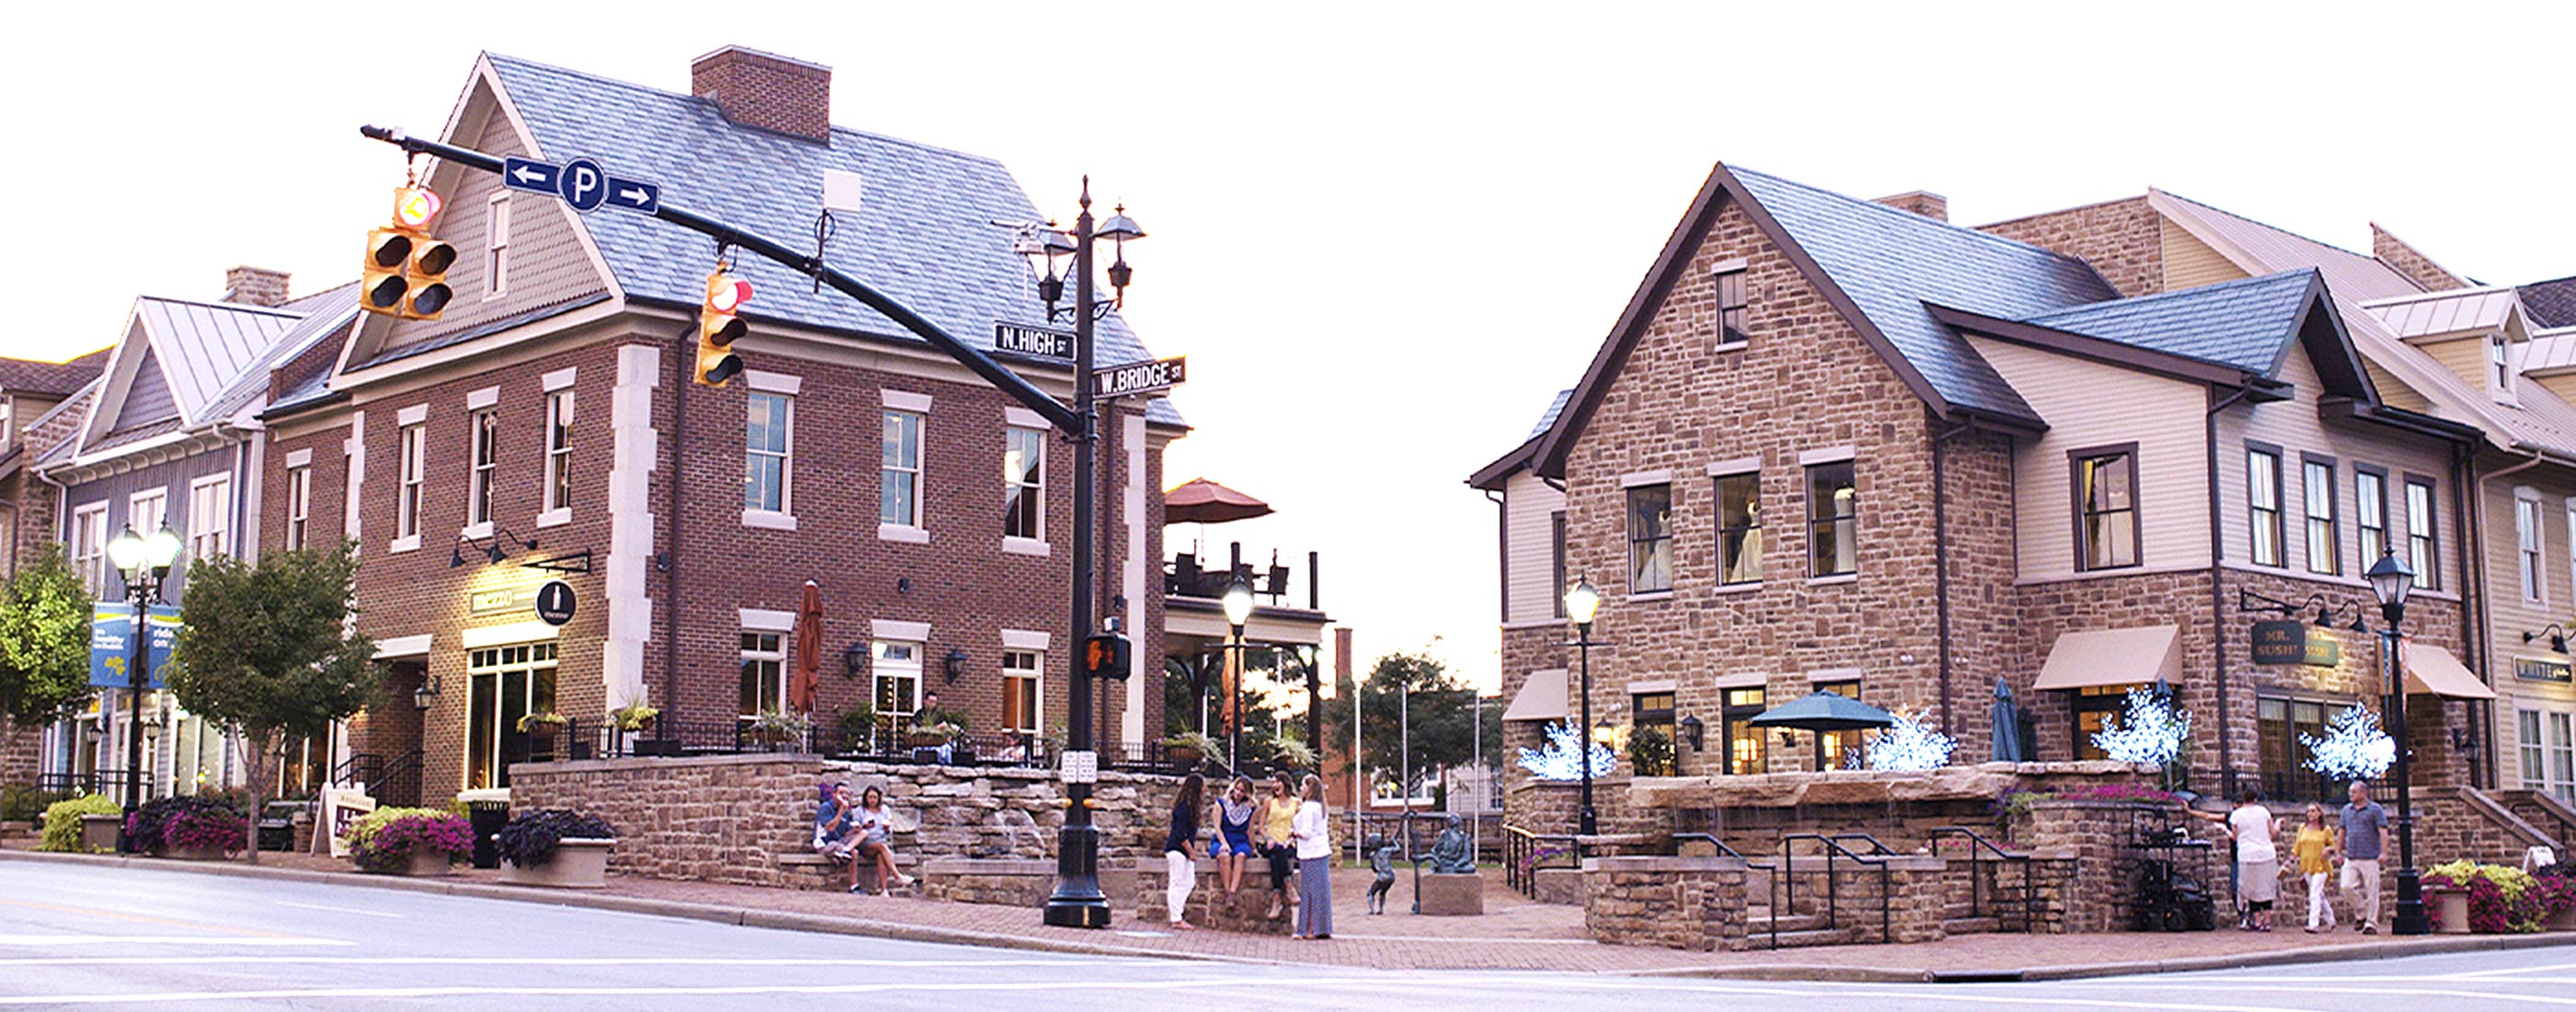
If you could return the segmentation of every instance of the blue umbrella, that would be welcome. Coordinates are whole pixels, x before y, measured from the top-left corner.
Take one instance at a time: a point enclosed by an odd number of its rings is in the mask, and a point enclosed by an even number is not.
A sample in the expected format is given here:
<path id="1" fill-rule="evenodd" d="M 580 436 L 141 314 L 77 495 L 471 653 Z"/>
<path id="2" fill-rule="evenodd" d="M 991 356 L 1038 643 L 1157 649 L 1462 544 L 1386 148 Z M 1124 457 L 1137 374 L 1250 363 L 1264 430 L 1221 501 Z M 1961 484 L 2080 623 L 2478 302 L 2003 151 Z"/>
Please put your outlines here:
<path id="1" fill-rule="evenodd" d="M 2014 702 L 2012 690 L 2000 676 L 1996 681 L 1994 693 L 1995 700 L 1991 722 L 1992 758 L 1997 761 L 2018 762 L 2023 759 L 2023 743 L 2021 739 L 2018 709 Z"/>

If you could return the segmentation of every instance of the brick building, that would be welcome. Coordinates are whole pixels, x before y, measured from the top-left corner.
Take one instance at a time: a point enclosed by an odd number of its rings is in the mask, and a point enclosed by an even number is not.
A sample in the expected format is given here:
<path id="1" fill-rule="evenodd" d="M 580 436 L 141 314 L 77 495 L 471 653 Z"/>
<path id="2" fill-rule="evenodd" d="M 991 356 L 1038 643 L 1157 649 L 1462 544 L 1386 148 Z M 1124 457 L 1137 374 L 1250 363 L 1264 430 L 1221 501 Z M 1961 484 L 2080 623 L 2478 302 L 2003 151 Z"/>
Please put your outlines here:
<path id="1" fill-rule="evenodd" d="M 0 358 L 0 575 L 15 574 L 20 564 L 53 543 L 60 494 L 28 466 L 70 436 L 81 416 L 79 407 L 90 395 L 109 351 L 102 349 L 60 363 Z M 34 782 L 41 767 L 41 727 L 22 727 L 0 714 L 0 784 L 24 784 Z"/>
<path id="2" fill-rule="evenodd" d="M 508 763 L 547 753 L 516 727 L 522 714 L 552 710 L 576 722 L 563 750 L 600 748 L 606 711 L 633 703 L 660 708 L 663 733 L 693 744 L 729 744 L 746 717 L 783 706 L 803 585 L 815 581 L 824 600 L 819 725 L 866 704 L 886 718 L 912 713 L 932 691 L 975 732 L 1041 735 L 1061 729 L 1067 706 L 1070 446 L 1043 422 L 892 322 L 763 259 L 738 258 L 731 270 L 752 284 L 741 376 L 720 389 L 690 383 L 696 309 L 719 251 L 700 235 L 619 211 L 579 216 L 558 200 L 503 188 L 495 176 L 442 164 L 423 179 L 446 199 L 435 233 L 459 247 L 454 301 L 435 322 L 364 315 L 345 345 L 308 354 L 278 370 L 265 471 L 264 531 L 282 547 L 350 538 L 361 554 L 358 626 L 378 641 L 387 702 L 351 721 L 351 748 L 385 775 L 386 791 L 443 799 L 460 788 L 506 785 Z M 694 62 L 691 94 L 671 93 L 496 55 L 478 58 L 441 140 L 499 155 L 596 159 L 614 173 L 658 182 L 669 200 L 778 238 L 814 235 L 825 173 L 857 173 L 866 207 L 838 214 L 824 256 L 960 337 L 989 340 L 998 324 L 1047 325 L 1034 274 L 1013 252 L 1013 224 L 1043 219 L 1003 166 L 988 159 L 828 125 L 830 69 L 729 46 Z M 1110 402 L 1102 424 L 1102 612 L 1135 631 L 1137 657 L 1160 657 L 1161 449 L 1187 430 L 1163 400 Z M 1132 743 L 1161 724 L 1159 673 L 1149 666 L 1105 698 L 1114 739 Z M 1070 361 L 996 351 L 1045 390 L 1070 399 Z M 1115 313 L 1098 324 L 1103 364 L 1151 357 Z M 559 628 L 534 616 L 532 598 L 551 579 L 575 591 L 576 613 Z"/>
<path id="3" fill-rule="evenodd" d="M 1960 740 L 1959 761 L 1985 761 L 1999 684 L 2037 717 L 2022 754 L 2049 761 L 2096 755 L 2088 735 L 2131 686 L 2167 683 L 2195 718 L 2190 762 L 2202 790 L 2253 782 L 2284 796 L 2323 789 L 2295 764 L 2297 719 L 2373 699 L 2376 637 L 2320 627 L 2307 663 L 2255 664 L 2245 601 L 2333 606 L 2345 627 L 2370 592 L 2359 574 L 2392 547 L 2426 573 L 2405 620 L 2419 781 L 2466 783 L 2468 704 L 2488 690 L 2461 660 L 2466 642 L 2463 470 L 2479 429 L 2432 414 L 2365 365 L 2326 271 L 2299 265 L 2171 292 L 2127 260 L 2089 261 L 2134 246 L 2125 235 L 2051 249 L 1947 224 L 1941 198 L 1917 193 L 1871 203 L 1721 164 L 1712 174 L 1576 387 L 1558 397 L 1523 444 L 1470 478 L 1501 499 L 1506 715 L 1516 745 L 1576 709 L 1558 589 L 1587 576 L 1605 597 L 1594 635 L 1592 713 L 1615 729 L 1704 727 L 1704 746 L 1677 748 L 1681 774 L 1757 773 L 1835 764 L 1857 735 L 1761 734 L 1745 718 L 1819 689 L 1922 715 Z"/>

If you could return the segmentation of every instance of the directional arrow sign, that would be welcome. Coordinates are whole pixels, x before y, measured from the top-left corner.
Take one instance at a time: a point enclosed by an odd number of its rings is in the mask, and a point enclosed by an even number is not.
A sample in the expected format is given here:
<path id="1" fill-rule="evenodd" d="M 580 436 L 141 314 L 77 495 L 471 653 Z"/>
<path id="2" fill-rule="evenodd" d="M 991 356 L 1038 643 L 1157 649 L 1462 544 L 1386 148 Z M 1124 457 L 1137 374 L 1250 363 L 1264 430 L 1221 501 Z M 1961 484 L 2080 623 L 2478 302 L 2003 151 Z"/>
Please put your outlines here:
<path id="1" fill-rule="evenodd" d="M 552 164 L 513 156 L 505 158 L 502 176 L 506 187 L 556 195 L 560 169 Z"/>
<path id="2" fill-rule="evenodd" d="M 1185 356 L 1133 363 L 1094 370 L 1092 377 L 1096 396 L 1106 398 L 1129 396 L 1164 390 L 1185 381 Z"/>
<path id="3" fill-rule="evenodd" d="M 608 189 L 605 201 L 608 206 L 648 214 L 654 213 L 658 208 L 659 188 L 656 184 L 610 176 L 607 183 Z"/>

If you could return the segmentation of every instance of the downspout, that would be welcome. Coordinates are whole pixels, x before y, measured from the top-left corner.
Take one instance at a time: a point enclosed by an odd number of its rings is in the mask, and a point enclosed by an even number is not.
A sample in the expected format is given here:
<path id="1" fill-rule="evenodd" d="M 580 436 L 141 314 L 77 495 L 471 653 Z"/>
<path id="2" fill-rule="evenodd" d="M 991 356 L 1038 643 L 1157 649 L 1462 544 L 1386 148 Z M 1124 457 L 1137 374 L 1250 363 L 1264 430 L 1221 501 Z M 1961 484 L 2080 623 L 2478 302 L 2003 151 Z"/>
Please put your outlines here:
<path id="1" fill-rule="evenodd" d="M 669 508 L 665 550 L 659 560 L 665 584 L 665 686 L 660 727 L 666 728 L 665 737 L 677 737 L 680 696 L 678 638 L 681 611 L 678 594 L 682 523 L 683 458 L 685 446 L 687 392 L 694 381 L 683 376 L 696 335 L 693 327 L 679 335 L 672 373 L 675 383 L 672 429 L 672 454 L 666 474 Z"/>
<path id="2" fill-rule="evenodd" d="M 2469 471 L 2471 488 L 2467 494 L 2472 508 L 2460 510 L 2462 492 L 2456 477 L 2454 483 L 2454 510 L 2468 526 L 2460 540 L 2463 600 L 2467 600 L 2474 585 L 2478 627 L 2489 630 L 2486 639 L 2464 635 L 2464 642 L 2478 642 L 2489 684 L 2493 683 L 2497 673 L 2493 670 L 2491 643 L 2495 634 L 2485 572 L 2487 559 L 2484 532 L 2486 482 L 2528 470 L 2543 463 L 2547 451 L 2533 447 L 2530 459 L 2482 476 L 2476 474 L 2473 464 L 2464 458 L 2459 464 Z M 2472 762 L 2473 771 L 2483 765 L 2488 775 L 2484 783 L 2492 784 L 2494 745 L 2492 704 L 2488 702 L 2487 747 L 2483 748 L 2484 763 Z M 2469 583 L 2472 558 L 2476 565 L 2476 584 Z M 2469 544 L 2473 537 L 2476 543 L 2473 556 Z"/>
<path id="3" fill-rule="evenodd" d="M 1498 527 L 1498 552 L 1499 620 L 1504 623 L 1510 623 L 1510 599 L 1508 510 L 1504 499 L 1492 490 L 1484 488 L 1483 495 L 1497 507 Z"/>
<path id="4" fill-rule="evenodd" d="M 2245 400 L 2253 391 L 2249 384 L 2212 403 L 2205 414 L 2205 439 L 2207 462 L 2207 483 L 2214 676 L 2220 767 L 2222 774 L 2222 792 L 2232 796 L 2235 787 L 2231 737 L 2228 732 L 2228 711 L 2227 644 L 2222 583 L 2224 558 L 2217 423 L 2219 414 Z"/>
<path id="5" fill-rule="evenodd" d="M 1949 586 L 1948 545 L 1946 529 L 1946 493 L 1944 444 L 1951 439 L 1970 430 L 1973 422 L 1962 422 L 1952 428 L 1936 434 L 1932 442 L 1934 501 L 1938 679 L 1942 732 L 1946 736 L 1955 736 L 1952 690 L 1952 628 Z"/>

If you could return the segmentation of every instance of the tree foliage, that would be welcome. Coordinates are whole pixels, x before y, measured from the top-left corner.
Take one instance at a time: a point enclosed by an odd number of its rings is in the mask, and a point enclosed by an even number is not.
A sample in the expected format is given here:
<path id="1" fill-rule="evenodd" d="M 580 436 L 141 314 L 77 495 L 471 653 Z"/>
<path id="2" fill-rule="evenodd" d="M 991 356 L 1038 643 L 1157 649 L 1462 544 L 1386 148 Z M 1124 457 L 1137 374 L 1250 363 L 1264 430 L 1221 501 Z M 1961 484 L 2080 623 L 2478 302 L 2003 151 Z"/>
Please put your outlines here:
<path id="1" fill-rule="evenodd" d="M 1477 705 L 1477 690 L 1450 677 L 1441 663 L 1427 655 L 1397 652 L 1381 656 L 1356 690 L 1348 678 L 1338 681 L 1335 701 L 1327 710 L 1327 741 L 1345 749 L 1352 738 L 1352 710 L 1346 703 L 1357 695 L 1363 756 L 1375 780 L 1397 780 L 1408 710 L 1411 773 L 1417 782 L 1448 768 L 1467 765 L 1477 757 L 1478 714 L 1481 708 L 1482 756 L 1487 766 L 1498 766 L 1502 761 L 1501 705 Z"/>
<path id="2" fill-rule="evenodd" d="M 369 671 L 375 644 L 345 622 L 354 609 L 355 556 L 349 544 L 332 549 L 269 552 L 255 563 L 229 556 L 196 561 L 189 566 L 184 618 L 169 684 L 183 707 L 209 720 L 239 728 L 259 742 L 273 734 L 317 737 L 373 701 L 374 679 Z"/>
<path id="3" fill-rule="evenodd" d="M 0 711 L 23 725 L 47 723 L 63 715 L 73 703 L 90 696 L 88 681 L 91 596 L 65 556 L 62 545 L 54 544 L 8 579 L 5 590 L 0 590 Z"/>

